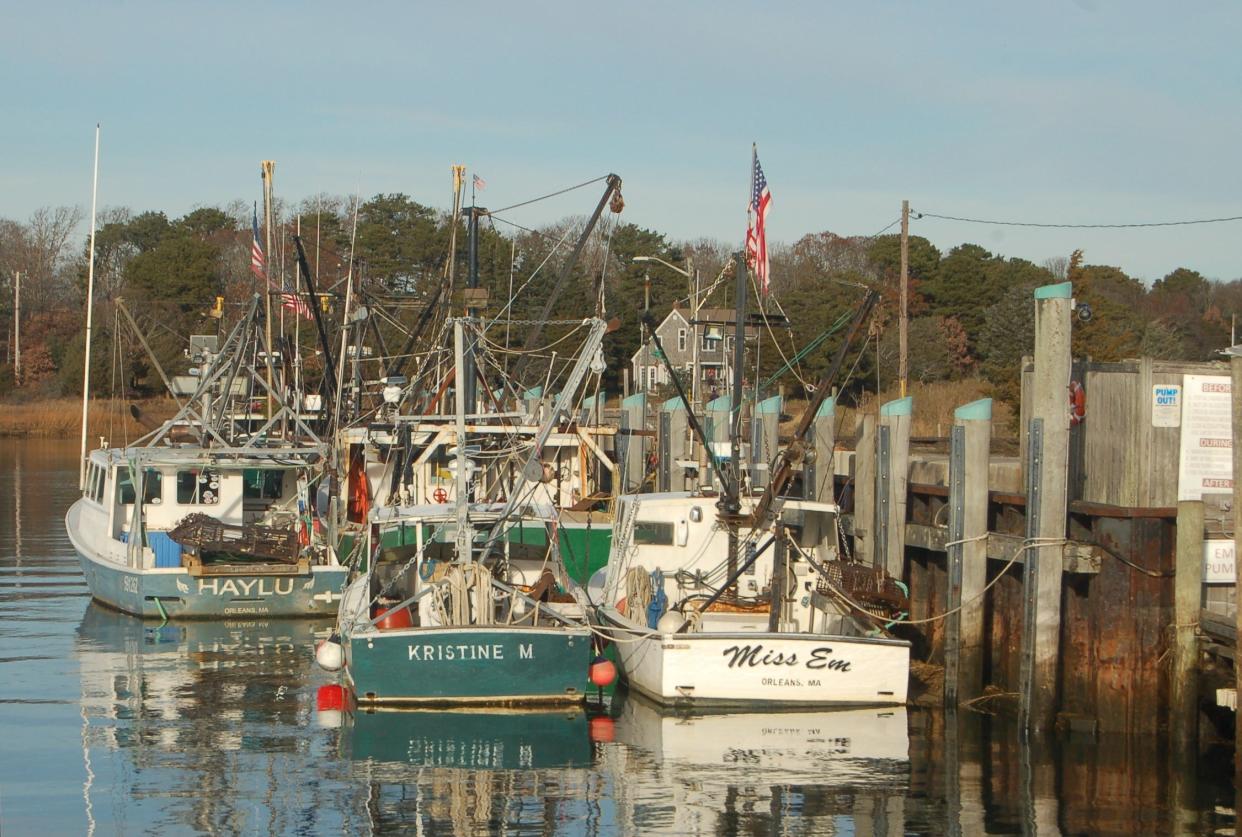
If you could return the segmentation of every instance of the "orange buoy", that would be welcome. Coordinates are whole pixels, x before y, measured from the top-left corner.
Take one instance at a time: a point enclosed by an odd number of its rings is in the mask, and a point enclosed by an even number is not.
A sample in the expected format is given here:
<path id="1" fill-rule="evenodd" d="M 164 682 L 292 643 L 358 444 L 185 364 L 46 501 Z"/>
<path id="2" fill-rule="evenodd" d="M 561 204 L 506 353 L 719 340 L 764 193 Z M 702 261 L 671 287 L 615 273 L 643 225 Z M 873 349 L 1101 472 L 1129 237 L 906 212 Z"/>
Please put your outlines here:
<path id="1" fill-rule="evenodd" d="M 591 742 L 600 743 L 610 743 L 614 741 L 615 737 L 615 725 L 612 718 L 605 716 L 592 717 L 589 723 L 589 734 Z"/>
<path id="2" fill-rule="evenodd" d="M 597 656 L 592 662 L 589 669 L 589 678 L 591 683 L 599 688 L 603 688 L 612 684 L 617 679 L 617 669 L 613 662 L 601 656 Z"/>
<path id="3" fill-rule="evenodd" d="M 392 630 L 408 628 L 412 627 L 412 618 L 408 608 L 390 609 L 376 605 L 373 617 L 377 619 L 376 626 L 379 630 Z"/>

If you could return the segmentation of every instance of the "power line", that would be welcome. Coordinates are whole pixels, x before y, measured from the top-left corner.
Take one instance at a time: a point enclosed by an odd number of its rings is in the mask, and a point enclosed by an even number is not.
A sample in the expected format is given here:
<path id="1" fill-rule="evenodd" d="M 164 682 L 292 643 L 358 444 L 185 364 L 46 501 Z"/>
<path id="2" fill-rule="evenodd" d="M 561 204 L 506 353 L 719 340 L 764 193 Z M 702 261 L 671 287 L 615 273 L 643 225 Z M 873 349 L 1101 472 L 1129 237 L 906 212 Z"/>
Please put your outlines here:
<path id="1" fill-rule="evenodd" d="M 877 238 L 902 221 L 900 216 L 877 232 L 866 238 L 865 241 L 869 241 Z"/>
<path id="2" fill-rule="evenodd" d="M 929 218 L 978 224 L 1021 227 L 1065 229 L 1124 229 L 1181 226 L 1242 221 L 1242 216 L 1220 217 L 1216 218 L 1138 223 L 1047 223 L 1025 222 L 971 218 L 912 211 L 911 215 L 917 219 Z"/>

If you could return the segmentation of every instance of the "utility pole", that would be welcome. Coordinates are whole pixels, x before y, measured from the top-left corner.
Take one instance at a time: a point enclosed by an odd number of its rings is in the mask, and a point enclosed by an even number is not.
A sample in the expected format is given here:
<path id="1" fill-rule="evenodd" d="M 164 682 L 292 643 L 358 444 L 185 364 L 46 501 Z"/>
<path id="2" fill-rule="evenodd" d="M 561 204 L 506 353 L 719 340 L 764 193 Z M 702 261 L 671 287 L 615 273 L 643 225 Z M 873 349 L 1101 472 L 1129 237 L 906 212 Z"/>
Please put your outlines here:
<path id="1" fill-rule="evenodd" d="M 697 409 L 699 401 L 701 371 L 699 367 L 699 346 L 700 340 L 698 320 L 700 306 L 699 293 L 699 282 L 698 271 L 693 267 L 692 263 L 688 258 L 687 263 L 687 270 L 691 275 L 691 323 L 690 332 L 692 343 L 692 367 L 691 404 Z"/>
<path id="2" fill-rule="evenodd" d="M 651 382 L 651 352 L 646 323 L 649 313 L 650 289 L 650 281 L 649 270 L 644 271 L 644 301 L 643 316 L 640 322 L 640 337 L 643 348 L 643 364 L 639 372 L 639 379 L 634 391 L 639 392 L 646 392 Z"/>
<path id="3" fill-rule="evenodd" d="M 909 204 L 908 200 L 902 200 L 900 251 L 900 311 L 899 334 L 899 366 L 900 394 L 903 398 L 907 395 L 908 377 L 908 236 Z"/>
<path id="4" fill-rule="evenodd" d="M 15 296 L 14 303 L 14 371 L 15 385 L 21 386 L 21 371 L 20 326 L 20 294 L 21 272 L 15 272 L 14 289 Z"/>

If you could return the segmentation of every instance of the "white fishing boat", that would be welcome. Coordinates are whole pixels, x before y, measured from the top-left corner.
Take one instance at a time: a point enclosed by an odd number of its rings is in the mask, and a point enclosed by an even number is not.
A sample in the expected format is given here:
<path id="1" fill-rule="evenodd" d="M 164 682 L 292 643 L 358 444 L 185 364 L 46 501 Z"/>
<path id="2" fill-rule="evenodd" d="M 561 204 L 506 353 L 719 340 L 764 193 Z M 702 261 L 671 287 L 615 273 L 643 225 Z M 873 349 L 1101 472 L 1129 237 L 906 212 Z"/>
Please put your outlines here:
<path id="1" fill-rule="evenodd" d="M 889 637 L 841 606 L 830 575 L 842 562 L 817 563 L 809 551 L 816 544 L 799 542 L 813 517 L 833 517 L 837 510 L 831 504 L 793 500 L 785 501 L 775 534 L 739 527 L 736 534 L 744 557 L 736 581 L 736 595 L 718 596 L 728 580 L 729 530 L 716 516 L 715 497 L 682 492 L 619 497 L 619 525 L 609 562 L 586 590 L 599 625 L 613 637 L 623 676 L 631 688 L 660 703 L 717 706 L 823 706 L 905 704 L 909 673 L 909 642 Z M 776 559 L 762 560 L 767 549 L 773 549 Z"/>
<path id="2" fill-rule="evenodd" d="M 735 259 L 737 313 L 729 458 L 710 458 L 721 492 L 638 494 L 618 498 L 616 529 L 607 566 L 593 577 L 585 593 L 598 625 L 614 639 L 622 673 L 631 688 L 660 703 L 708 706 L 831 706 L 903 704 L 907 698 L 910 644 L 885 633 L 885 612 L 895 617 L 905 596 L 882 570 L 838 559 L 837 506 L 830 499 L 795 499 L 782 494 L 806 450 L 805 436 L 876 296 L 869 293 L 787 447 L 777 456 L 766 490 L 758 497 L 748 495 L 739 446 L 747 268 L 741 253 Z M 676 376 L 671 375 L 693 430 L 707 441 Z"/>

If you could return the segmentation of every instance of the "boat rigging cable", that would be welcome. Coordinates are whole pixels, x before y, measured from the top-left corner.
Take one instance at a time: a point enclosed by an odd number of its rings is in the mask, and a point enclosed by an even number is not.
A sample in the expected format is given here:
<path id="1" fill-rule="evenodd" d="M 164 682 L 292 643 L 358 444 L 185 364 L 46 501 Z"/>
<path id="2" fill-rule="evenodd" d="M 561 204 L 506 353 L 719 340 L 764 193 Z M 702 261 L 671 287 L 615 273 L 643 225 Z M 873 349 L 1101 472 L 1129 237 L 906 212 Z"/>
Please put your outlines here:
<path id="1" fill-rule="evenodd" d="M 614 174 L 609 174 L 606 179 L 607 185 L 596 207 L 583 229 L 572 251 L 562 265 L 538 319 L 547 321 L 553 307 L 559 300 L 565 284 L 573 270 L 579 257 L 605 208 L 610 206 L 613 212 L 619 214 L 624 204 L 620 200 L 621 178 Z M 542 326 L 537 325 L 529 332 L 524 349 L 530 349 L 537 343 L 542 332 Z M 529 363 L 529 355 L 519 360 L 515 373 L 519 379 Z"/>

